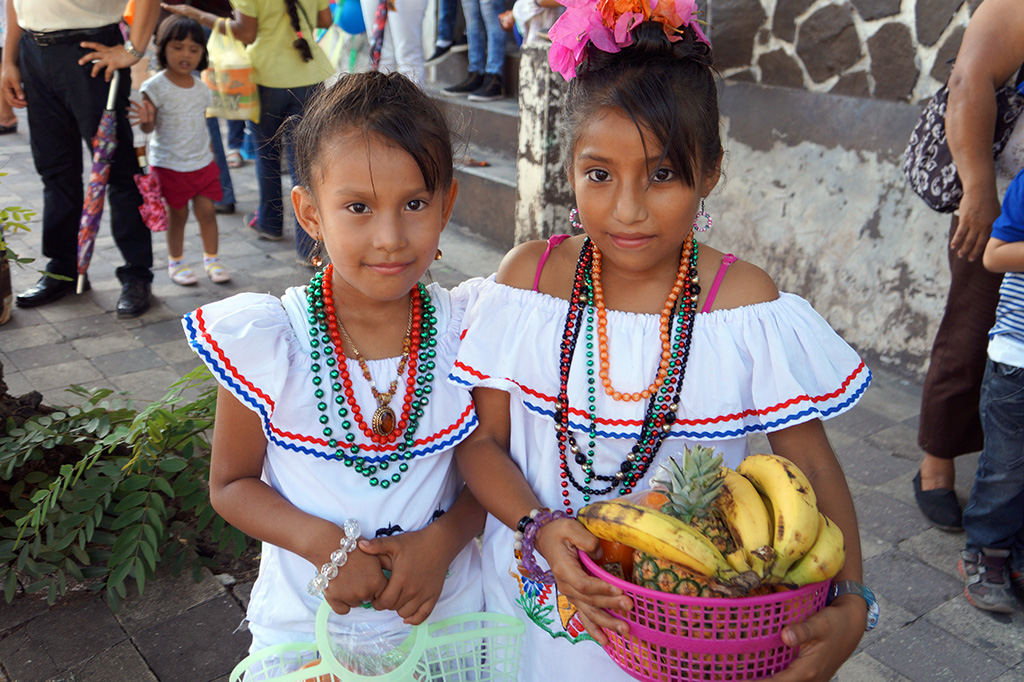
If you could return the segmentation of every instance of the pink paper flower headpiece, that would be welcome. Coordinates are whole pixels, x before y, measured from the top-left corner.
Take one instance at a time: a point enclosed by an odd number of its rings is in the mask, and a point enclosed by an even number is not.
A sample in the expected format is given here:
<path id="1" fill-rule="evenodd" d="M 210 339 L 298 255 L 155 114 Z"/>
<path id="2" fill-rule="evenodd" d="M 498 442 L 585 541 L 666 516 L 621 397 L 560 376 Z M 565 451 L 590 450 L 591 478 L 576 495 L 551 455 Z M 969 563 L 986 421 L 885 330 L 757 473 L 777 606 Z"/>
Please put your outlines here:
<path id="1" fill-rule="evenodd" d="M 696 18 L 697 10 L 695 0 L 557 0 L 567 8 L 547 33 L 552 45 L 549 52 L 549 65 L 568 81 L 575 77 L 577 68 L 584 60 L 588 42 L 604 52 L 615 53 L 633 44 L 632 30 L 641 23 L 648 20 L 662 23 L 670 41 L 675 42 L 682 39 L 680 26 L 690 26 L 695 33 L 698 41 L 710 45 Z"/>

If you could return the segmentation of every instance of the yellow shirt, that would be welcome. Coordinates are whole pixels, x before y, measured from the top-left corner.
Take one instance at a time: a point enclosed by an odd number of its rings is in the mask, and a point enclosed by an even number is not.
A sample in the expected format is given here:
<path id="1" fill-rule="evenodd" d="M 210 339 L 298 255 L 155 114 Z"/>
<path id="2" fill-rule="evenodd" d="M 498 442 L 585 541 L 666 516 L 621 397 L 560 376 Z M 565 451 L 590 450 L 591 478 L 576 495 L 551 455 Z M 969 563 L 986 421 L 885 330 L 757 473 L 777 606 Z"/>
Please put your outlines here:
<path id="1" fill-rule="evenodd" d="M 303 62 L 299 52 L 292 44 L 297 38 L 289 17 L 286 0 L 231 0 L 232 6 L 243 14 L 255 18 L 258 23 L 256 40 L 246 48 L 259 85 L 276 88 L 289 88 L 307 86 L 323 82 L 334 71 L 327 57 L 316 42 L 316 17 L 318 12 L 329 7 L 329 0 L 296 0 L 302 33 L 309 44 L 314 58 L 308 62 Z"/>

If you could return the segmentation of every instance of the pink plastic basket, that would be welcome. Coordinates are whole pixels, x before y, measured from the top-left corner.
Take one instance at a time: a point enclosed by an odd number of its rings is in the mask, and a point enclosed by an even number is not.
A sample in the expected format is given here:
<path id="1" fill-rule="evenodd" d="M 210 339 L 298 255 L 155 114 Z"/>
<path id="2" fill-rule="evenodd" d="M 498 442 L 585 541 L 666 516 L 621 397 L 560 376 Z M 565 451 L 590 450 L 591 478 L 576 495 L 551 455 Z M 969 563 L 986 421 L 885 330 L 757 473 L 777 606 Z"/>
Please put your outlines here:
<path id="1" fill-rule="evenodd" d="M 824 607 L 829 585 L 827 581 L 769 595 L 741 598 L 703 598 L 674 595 L 637 586 L 607 573 L 581 551 L 580 557 L 584 567 L 589 573 L 621 589 L 634 602 L 632 611 L 610 611 L 612 615 L 629 623 L 630 633 L 625 637 L 605 629 L 609 642 L 606 650 L 616 663 L 633 677 L 650 682 L 725 682 L 762 679 L 785 669 L 797 655 L 797 650 L 783 644 L 780 633 L 785 625 L 803 621 Z"/>

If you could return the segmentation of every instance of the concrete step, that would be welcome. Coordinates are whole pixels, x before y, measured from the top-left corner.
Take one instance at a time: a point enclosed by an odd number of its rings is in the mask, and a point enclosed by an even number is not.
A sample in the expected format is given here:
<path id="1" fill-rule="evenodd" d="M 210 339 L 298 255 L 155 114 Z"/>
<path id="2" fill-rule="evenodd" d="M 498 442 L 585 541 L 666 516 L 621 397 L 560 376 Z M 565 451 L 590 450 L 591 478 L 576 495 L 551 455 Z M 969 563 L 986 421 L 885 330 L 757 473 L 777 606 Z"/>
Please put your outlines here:
<path id="1" fill-rule="evenodd" d="M 474 234 L 500 249 L 507 250 L 513 247 L 516 194 L 516 177 L 515 158 L 473 145 L 468 145 L 463 161 L 457 159 L 455 176 L 459 183 L 459 193 L 452 215 L 452 221 L 464 227 Z M 486 166 L 478 165 L 485 162 Z"/>
<path id="2" fill-rule="evenodd" d="M 444 83 L 432 82 L 426 86 L 431 95 L 444 104 L 457 133 L 461 139 L 456 143 L 456 177 L 460 184 L 460 193 L 453 212 L 452 220 L 497 247 L 506 250 L 514 244 L 516 189 L 516 156 L 518 144 L 518 97 L 510 97 L 491 102 L 472 102 L 464 97 L 453 98 L 440 93 Z M 449 58 L 442 65 L 452 62 L 455 58 Z"/>

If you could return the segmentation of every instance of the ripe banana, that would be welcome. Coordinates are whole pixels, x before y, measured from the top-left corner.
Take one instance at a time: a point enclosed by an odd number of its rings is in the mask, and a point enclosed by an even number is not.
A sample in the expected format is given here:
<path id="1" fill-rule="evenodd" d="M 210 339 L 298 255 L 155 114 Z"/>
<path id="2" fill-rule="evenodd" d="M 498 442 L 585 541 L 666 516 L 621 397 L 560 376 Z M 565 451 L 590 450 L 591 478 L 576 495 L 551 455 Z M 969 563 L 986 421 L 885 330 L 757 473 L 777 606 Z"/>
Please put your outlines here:
<path id="1" fill-rule="evenodd" d="M 598 538 L 620 542 L 647 553 L 679 564 L 702 575 L 715 577 L 721 580 L 729 580 L 737 575 L 718 549 L 697 530 L 677 519 L 656 510 L 617 499 L 593 503 L 581 509 L 576 518 Z"/>
<path id="2" fill-rule="evenodd" d="M 775 561 L 770 570 L 770 577 L 780 581 L 792 565 L 813 546 L 818 534 L 819 518 L 815 493 L 807 478 L 793 462 L 780 456 L 768 454 L 755 454 L 745 458 L 735 470 L 747 478 L 767 501 L 773 524 L 773 536 L 772 545 L 775 551 Z"/>
<path id="3" fill-rule="evenodd" d="M 772 547 L 772 522 L 759 493 L 749 480 L 732 469 L 723 466 L 722 485 L 714 505 L 720 512 L 743 556 L 746 568 L 738 568 L 729 555 L 730 564 L 739 571 L 752 570 L 761 578 L 765 578 L 770 567 L 766 565 L 774 555 Z"/>
<path id="4" fill-rule="evenodd" d="M 845 559 L 844 535 L 838 525 L 819 512 L 819 531 L 816 541 L 807 554 L 792 565 L 782 582 L 788 585 L 800 586 L 831 579 L 841 570 Z"/>

